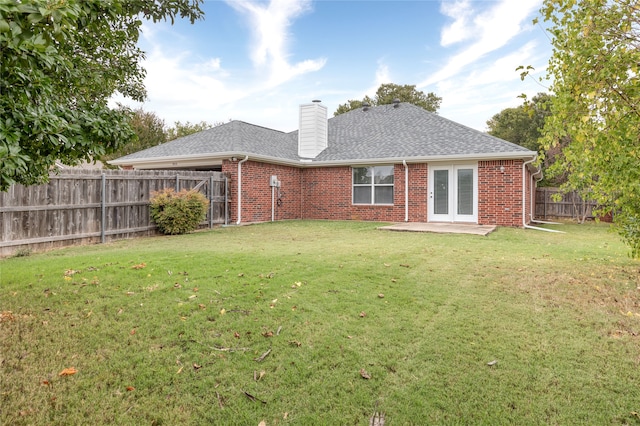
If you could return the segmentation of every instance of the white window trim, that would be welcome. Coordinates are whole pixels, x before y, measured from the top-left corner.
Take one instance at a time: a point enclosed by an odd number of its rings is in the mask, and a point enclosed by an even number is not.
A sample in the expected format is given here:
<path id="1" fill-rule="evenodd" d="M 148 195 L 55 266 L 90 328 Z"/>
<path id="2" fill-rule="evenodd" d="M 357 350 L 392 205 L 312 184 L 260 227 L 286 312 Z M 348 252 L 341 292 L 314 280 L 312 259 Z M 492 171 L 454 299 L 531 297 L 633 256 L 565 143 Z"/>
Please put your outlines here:
<path id="1" fill-rule="evenodd" d="M 354 166 L 351 168 L 352 182 L 352 195 L 351 197 L 352 205 L 363 206 L 393 206 L 395 203 L 375 203 L 375 187 L 392 187 L 392 198 L 395 198 L 395 165 L 391 164 L 382 164 L 384 165 L 370 166 Z M 392 167 L 392 174 L 394 181 L 392 184 L 375 184 L 375 172 L 373 173 L 372 178 L 370 184 L 356 184 L 354 181 L 354 170 L 357 169 L 367 168 L 371 168 L 375 169 L 377 167 Z M 371 203 L 356 203 L 354 199 L 355 187 L 371 187 Z"/>

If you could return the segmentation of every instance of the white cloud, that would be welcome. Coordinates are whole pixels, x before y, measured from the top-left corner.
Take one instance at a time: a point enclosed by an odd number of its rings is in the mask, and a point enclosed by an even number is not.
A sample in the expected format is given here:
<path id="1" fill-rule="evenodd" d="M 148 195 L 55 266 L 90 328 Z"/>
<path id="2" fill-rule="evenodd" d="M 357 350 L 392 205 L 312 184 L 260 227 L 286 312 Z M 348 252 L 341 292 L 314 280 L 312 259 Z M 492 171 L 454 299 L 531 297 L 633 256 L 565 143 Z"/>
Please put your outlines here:
<path id="1" fill-rule="evenodd" d="M 227 0 L 228 4 L 236 10 L 249 16 L 250 26 L 254 39 L 254 44 L 251 48 L 251 59 L 256 67 L 267 70 L 268 74 L 267 85 L 272 87 L 283 83 L 302 74 L 319 70 L 325 65 L 326 59 L 322 58 L 313 60 L 307 60 L 294 64 L 289 64 L 289 46 L 291 37 L 289 30 L 292 20 L 311 10 L 311 0 L 272 0 L 266 5 L 252 1 Z"/>
<path id="2" fill-rule="evenodd" d="M 501 0 L 490 8 L 473 16 L 476 12 L 471 9 L 468 1 L 457 2 L 453 4 L 445 2 L 442 3 L 441 11 L 448 16 L 459 12 L 461 17 L 452 24 L 444 28 L 441 39 L 441 44 L 445 46 L 471 39 L 473 43 L 467 45 L 447 60 L 444 66 L 418 85 L 418 87 L 425 87 L 466 71 L 466 67 L 475 62 L 487 54 L 505 46 L 515 37 L 527 29 L 522 25 L 540 5 L 542 0 Z"/>

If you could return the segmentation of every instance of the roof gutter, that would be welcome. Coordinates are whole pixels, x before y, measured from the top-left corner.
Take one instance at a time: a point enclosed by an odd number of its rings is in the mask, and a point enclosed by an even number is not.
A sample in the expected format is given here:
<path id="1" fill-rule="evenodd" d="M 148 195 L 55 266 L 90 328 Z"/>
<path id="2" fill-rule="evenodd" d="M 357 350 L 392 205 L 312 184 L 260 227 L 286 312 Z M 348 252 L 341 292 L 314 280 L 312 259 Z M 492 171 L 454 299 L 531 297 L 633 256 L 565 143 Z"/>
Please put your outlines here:
<path id="1" fill-rule="evenodd" d="M 242 163 L 246 162 L 250 158 L 247 154 L 244 159 L 238 162 L 238 188 L 237 190 L 238 194 L 237 199 L 238 197 L 237 208 L 237 220 L 236 225 L 241 225 L 241 216 L 242 210 L 241 206 L 242 202 Z"/>
<path id="2" fill-rule="evenodd" d="M 541 231 L 556 233 L 565 233 L 561 231 L 539 227 L 528 225 L 526 222 L 526 182 L 527 184 L 526 172 L 527 166 L 532 163 L 537 159 L 537 153 L 532 159 L 527 161 L 523 162 L 522 175 L 522 197 L 523 195 L 522 204 L 522 217 L 523 227 L 526 229 L 540 230 Z M 535 174 L 541 173 L 541 169 L 539 169 Z"/>
<path id="3" fill-rule="evenodd" d="M 404 221 L 408 223 L 409 217 L 409 196 L 408 191 L 409 187 L 408 174 L 408 166 L 406 160 L 402 159 L 402 163 L 404 167 L 405 175 L 405 217 Z"/>

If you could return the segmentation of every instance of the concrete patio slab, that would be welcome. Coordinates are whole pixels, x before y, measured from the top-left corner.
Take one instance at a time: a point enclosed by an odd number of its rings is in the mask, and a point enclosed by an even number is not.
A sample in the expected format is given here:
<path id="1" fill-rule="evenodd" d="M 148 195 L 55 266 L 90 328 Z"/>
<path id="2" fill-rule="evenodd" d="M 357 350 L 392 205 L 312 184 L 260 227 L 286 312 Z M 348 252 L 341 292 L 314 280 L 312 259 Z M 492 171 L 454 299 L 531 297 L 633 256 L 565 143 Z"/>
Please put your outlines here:
<path id="1" fill-rule="evenodd" d="M 487 235 L 495 230 L 496 226 L 467 224 L 445 223 L 424 223 L 404 222 L 391 225 L 379 227 L 378 229 L 383 230 L 395 231 L 416 232 L 446 233 L 461 234 Z"/>

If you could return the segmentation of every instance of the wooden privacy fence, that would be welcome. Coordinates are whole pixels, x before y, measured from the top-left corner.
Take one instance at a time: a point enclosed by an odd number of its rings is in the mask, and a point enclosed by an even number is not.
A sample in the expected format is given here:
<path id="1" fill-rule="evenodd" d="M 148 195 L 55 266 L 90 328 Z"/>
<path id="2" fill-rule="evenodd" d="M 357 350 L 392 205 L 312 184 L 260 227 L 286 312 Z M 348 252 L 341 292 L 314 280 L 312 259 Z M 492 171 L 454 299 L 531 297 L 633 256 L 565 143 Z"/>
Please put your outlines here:
<path id="1" fill-rule="evenodd" d="M 596 202 L 583 200 L 578 193 L 574 191 L 566 193 L 562 193 L 558 188 L 543 187 L 536 190 L 535 211 L 535 217 L 539 219 L 556 218 L 568 218 L 577 219 L 581 221 L 594 217 L 593 211 L 597 206 Z M 561 197 L 559 201 L 555 201 L 554 194 L 560 194 Z"/>
<path id="2" fill-rule="evenodd" d="M 167 188 L 182 189 L 195 189 L 203 193 L 210 202 L 206 220 L 200 227 L 226 223 L 228 212 L 226 178 L 221 172 L 164 171 L 76 170 L 66 170 L 51 175 L 48 184 L 28 186 L 12 185 L 7 192 L 0 192 L 0 256 L 6 256 L 24 248 L 39 250 L 83 243 L 93 243 L 157 233 L 156 225 L 151 222 L 149 201 L 153 192 Z"/>

